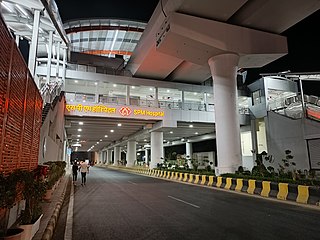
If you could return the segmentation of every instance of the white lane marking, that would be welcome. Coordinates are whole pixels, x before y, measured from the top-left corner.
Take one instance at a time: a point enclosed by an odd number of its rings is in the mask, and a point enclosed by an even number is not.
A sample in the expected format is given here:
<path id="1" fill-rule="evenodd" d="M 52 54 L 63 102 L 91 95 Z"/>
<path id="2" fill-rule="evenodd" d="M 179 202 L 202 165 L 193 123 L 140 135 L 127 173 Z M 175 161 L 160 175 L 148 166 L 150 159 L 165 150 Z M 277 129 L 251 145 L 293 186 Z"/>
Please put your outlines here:
<path id="1" fill-rule="evenodd" d="M 131 181 L 127 181 L 132 184 L 136 185 L 138 184 Z"/>
<path id="2" fill-rule="evenodd" d="M 64 238 L 64 240 L 72 240 L 72 233 L 73 219 L 73 215 L 74 197 L 74 186 L 72 181 L 71 186 L 70 198 L 69 201 L 68 210 L 66 224 Z"/>
<path id="3" fill-rule="evenodd" d="M 200 206 L 190 203 L 180 199 L 176 198 L 172 196 L 169 196 L 167 197 L 175 200 L 189 205 L 196 208 L 200 208 Z"/>

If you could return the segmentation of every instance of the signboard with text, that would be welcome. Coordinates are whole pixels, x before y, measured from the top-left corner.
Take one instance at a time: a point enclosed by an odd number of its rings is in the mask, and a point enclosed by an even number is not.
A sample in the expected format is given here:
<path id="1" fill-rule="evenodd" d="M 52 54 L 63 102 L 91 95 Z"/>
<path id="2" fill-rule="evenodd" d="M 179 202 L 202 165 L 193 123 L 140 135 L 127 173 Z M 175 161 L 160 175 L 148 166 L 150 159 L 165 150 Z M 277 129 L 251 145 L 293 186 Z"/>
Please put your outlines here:
<path id="1" fill-rule="evenodd" d="M 87 116 L 110 117 L 121 118 L 144 119 L 157 119 L 162 120 L 165 116 L 165 112 L 163 109 L 155 108 L 149 108 L 138 106 L 107 105 L 99 104 L 95 104 L 85 103 L 87 104 L 76 103 L 67 103 L 65 107 L 65 115 L 70 116 Z"/>

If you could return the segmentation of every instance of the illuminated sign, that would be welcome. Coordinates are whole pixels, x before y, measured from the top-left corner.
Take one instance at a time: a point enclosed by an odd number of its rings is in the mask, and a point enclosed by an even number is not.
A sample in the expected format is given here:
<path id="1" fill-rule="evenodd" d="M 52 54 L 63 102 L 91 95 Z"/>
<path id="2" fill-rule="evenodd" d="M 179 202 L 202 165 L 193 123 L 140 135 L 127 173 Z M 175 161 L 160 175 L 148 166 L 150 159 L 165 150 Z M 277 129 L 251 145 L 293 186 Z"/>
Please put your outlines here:
<path id="1" fill-rule="evenodd" d="M 122 116 L 129 116 L 132 112 L 132 110 L 128 107 L 121 107 L 119 111 Z"/>
<path id="2" fill-rule="evenodd" d="M 162 111 L 152 111 L 137 109 L 134 110 L 134 115 L 143 115 L 157 117 L 159 116 L 162 117 L 164 116 L 164 112 Z"/>
<path id="3" fill-rule="evenodd" d="M 116 108 L 113 108 L 107 107 L 103 105 L 96 105 L 92 106 L 84 105 L 84 106 L 81 104 L 76 105 L 66 104 L 66 108 L 68 112 L 74 111 L 85 112 L 95 112 L 102 113 L 100 112 L 109 113 L 116 113 Z"/>
<path id="4" fill-rule="evenodd" d="M 141 117 L 145 116 L 150 117 L 162 117 L 166 116 L 164 111 L 159 111 L 149 110 L 138 108 L 125 106 L 119 107 L 109 107 L 102 105 L 93 105 L 71 104 L 66 104 L 66 111 L 70 113 L 74 112 L 91 113 L 106 113 L 109 115 L 119 115 L 125 117 L 134 116 Z"/>

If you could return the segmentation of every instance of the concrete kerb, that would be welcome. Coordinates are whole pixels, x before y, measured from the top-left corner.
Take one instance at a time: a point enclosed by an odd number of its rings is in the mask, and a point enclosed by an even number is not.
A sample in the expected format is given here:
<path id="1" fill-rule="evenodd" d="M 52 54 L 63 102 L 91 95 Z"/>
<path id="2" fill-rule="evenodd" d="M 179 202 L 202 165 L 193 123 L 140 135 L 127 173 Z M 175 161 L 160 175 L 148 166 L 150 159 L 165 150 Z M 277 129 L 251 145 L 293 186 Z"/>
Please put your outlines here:
<path id="1" fill-rule="evenodd" d="M 214 187 L 228 191 L 232 191 L 240 193 L 248 194 L 265 198 L 278 200 L 290 202 L 299 204 L 315 206 L 320 206 L 320 187 L 313 187 L 298 185 L 283 183 L 277 183 L 266 181 L 261 181 L 250 179 L 236 179 L 232 178 L 218 177 L 203 175 L 196 175 L 188 173 L 174 172 L 169 172 L 162 170 L 154 170 L 160 172 L 160 174 L 151 175 L 150 177 L 155 177 L 168 180 L 172 180 L 178 182 L 196 185 Z M 142 171 L 135 169 L 134 173 L 139 173 Z M 209 179 L 207 184 L 206 181 L 207 179 Z M 150 175 L 142 173 L 144 175 Z"/>
<path id="2" fill-rule="evenodd" d="M 57 204 L 56 205 L 52 215 L 48 223 L 42 236 L 41 240 L 51 240 L 52 237 L 59 217 L 62 205 L 65 197 L 67 186 L 71 178 L 69 174 L 68 174 L 66 182 L 62 193 Z"/>

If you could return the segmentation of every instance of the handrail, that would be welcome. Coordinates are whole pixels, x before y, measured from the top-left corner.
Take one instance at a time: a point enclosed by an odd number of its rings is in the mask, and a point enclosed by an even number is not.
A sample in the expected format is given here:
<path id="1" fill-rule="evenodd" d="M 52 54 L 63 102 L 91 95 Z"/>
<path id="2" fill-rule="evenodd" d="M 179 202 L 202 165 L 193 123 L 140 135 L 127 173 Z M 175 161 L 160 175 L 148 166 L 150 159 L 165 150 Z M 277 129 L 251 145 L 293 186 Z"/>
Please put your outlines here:
<path id="1" fill-rule="evenodd" d="M 51 104 L 55 98 L 55 97 L 60 95 L 62 88 L 62 86 L 63 84 L 59 82 L 56 82 L 52 83 L 48 83 L 43 86 L 40 90 L 41 95 L 43 100 L 43 106 L 48 103 Z"/>

